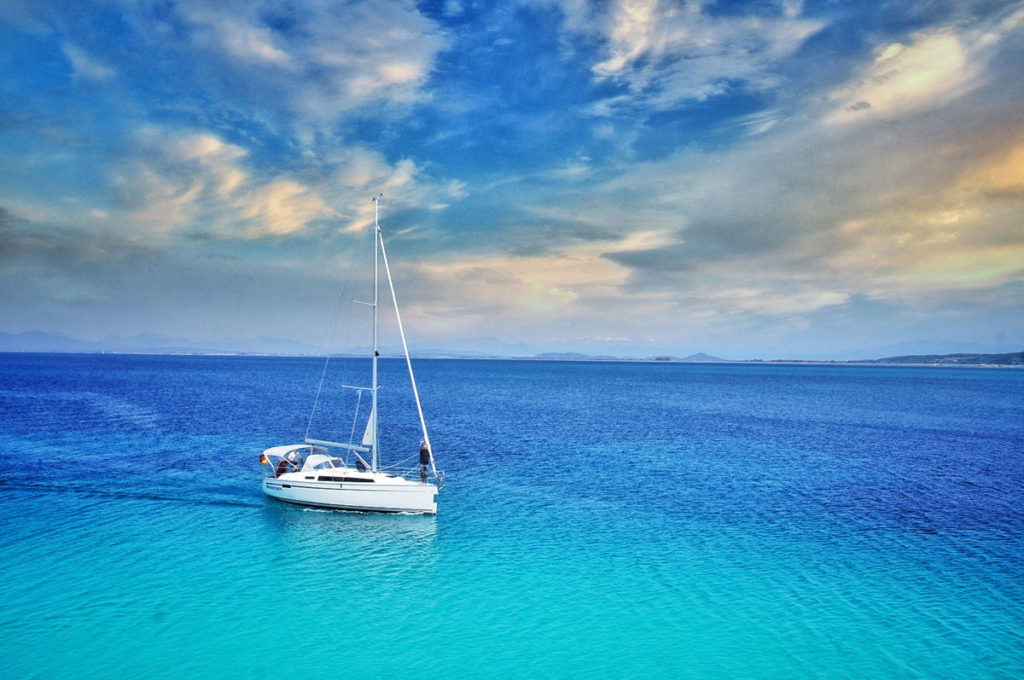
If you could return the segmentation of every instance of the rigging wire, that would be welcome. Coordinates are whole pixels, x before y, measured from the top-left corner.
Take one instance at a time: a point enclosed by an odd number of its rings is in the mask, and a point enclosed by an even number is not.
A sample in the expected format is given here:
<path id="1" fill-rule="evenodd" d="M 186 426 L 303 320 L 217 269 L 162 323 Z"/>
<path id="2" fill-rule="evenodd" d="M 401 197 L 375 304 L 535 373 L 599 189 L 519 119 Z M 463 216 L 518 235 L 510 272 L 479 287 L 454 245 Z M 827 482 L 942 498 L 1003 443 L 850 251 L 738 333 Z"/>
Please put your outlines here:
<path id="1" fill-rule="evenodd" d="M 331 357 L 329 348 L 334 345 L 342 315 L 342 311 L 353 282 L 353 265 L 357 248 L 348 248 L 346 260 L 341 263 L 340 270 L 347 273 L 340 292 L 334 304 L 335 309 L 332 321 L 324 331 L 319 344 L 319 349 L 324 355 L 324 363 L 314 401 L 309 417 L 304 438 L 308 439 L 313 421 L 324 384 Z M 345 324 L 345 346 L 347 347 L 350 338 L 351 324 Z M 341 380 L 344 381 L 344 361 L 343 364 Z"/>
<path id="2" fill-rule="evenodd" d="M 330 360 L 330 353 L 327 349 L 328 345 L 328 334 L 330 344 L 333 344 L 338 325 L 341 315 L 341 306 L 345 299 L 349 281 L 346 279 L 338 299 L 335 305 L 336 309 L 333 321 L 328 332 L 326 330 L 324 336 L 321 342 L 321 350 L 325 355 L 325 359 L 314 401 L 307 424 L 306 431 L 304 437 L 308 439 L 312 423 L 317 407 L 325 379 L 326 374 Z"/>
<path id="3" fill-rule="evenodd" d="M 382 233 L 378 224 L 376 225 L 377 232 L 381 234 L 380 243 L 380 249 L 390 292 L 394 307 L 395 318 L 400 336 L 407 366 L 424 442 L 427 448 L 431 468 L 436 479 L 439 477 L 425 420 L 414 375 L 398 304 L 397 297 L 392 278 Z"/>

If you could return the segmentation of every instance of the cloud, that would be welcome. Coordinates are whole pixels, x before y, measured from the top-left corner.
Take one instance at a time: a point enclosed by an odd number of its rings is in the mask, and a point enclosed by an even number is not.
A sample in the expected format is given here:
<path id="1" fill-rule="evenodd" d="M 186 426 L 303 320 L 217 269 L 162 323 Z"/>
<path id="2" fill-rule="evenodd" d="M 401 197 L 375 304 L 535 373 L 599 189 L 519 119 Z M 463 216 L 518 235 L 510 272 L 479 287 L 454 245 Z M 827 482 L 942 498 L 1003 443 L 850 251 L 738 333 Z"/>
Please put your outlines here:
<path id="1" fill-rule="evenodd" d="M 806 40 L 824 27 L 823 21 L 801 17 L 799 3 L 783 3 L 779 11 L 765 15 L 713 15 L 698 3 L 681 4 L 659 0 L 616 0 L 604 11 L 595 11 L 582 3 L 568 2 L 563 5 L 567 26 L 571 31 L 599 38 L 603 44 L 600 60 L 591 66 L 596 79 L 607 79 L 627 86 L 632 95 L 629 99 L 613 98 L 604 106 L 614 109 L 626 104 L 643 106 L 655 110 L 672 108 L 687 102 L 700 101 L 735 88 L 757 91 L 775 88 L 782 82 L 776 70 L 779 63 L 794 53 Z"/>
<path id="2" fill-rule="evenodd" d="M 1024 203 L 1024 128 L 1020 128 L 1007 148 L 986 151 L 985 145 L 963 141 L 974 150 L 943 183 L 929 188 L 928 200 L 894 201 L 841 226 L 848 245 L 830 259 L 834 267 L 848 271 L 859 271 L 871 277 L 861 282 L 861 289 L 877 297 L 913 296 L 928 299 L 965 291 L 998 288 L 1024 279 L 1024 235 L 1019 226 Z"/>
<path id="3" fill-rule="evenodd" d="M 294 180 L 277 180 L 255 188 L 246 195 L 238 197 L 232 205 L 241 212 L 242 217 L 246 222 L 255 225 L 247 232 L 251 234 L 288 234 L 301 229 L 314 220 L 332 216 L 334 213 L 319 195 Z"/>
<path id="4" fill-rule="evenodd" d="M 330 253 L 311 252 L 295 263 L 278 250 L 262 248 L 250 253 L 234 248 L 239 257 L 218 254 L 215 249 L 179 249 L 128 234 L 54 226 L 21 218 L 0 207 L 0 315 L 8 332 L 59 328 L 66 333 L 95 341 L 111 335 L 135 335 L 143 331 L 200 341 L 268 335 L 280 337 L 283 328 L 306 328 L 309 320 L 329 309 L 338 289 Z"/>
<path id="5" fill-rule="evenodd" d="M 95 240 L 81 230 L 48 227 L 0 208 L 0 306 L 10 318 L 17 318 L 22 323 L 46 325 L 71 313 L 87 314 L 88 305 L 103 297 L 118 299 L 116 293 L 108 288 L 108 277 L 114 269 L 144 268 L 154 266 L 153 251 L 147 247 L 115 239 Z"/>
<path id="6" fill-rule="evenodd" d="M 996 152 L 965 172 L 960 184 L 963 189 L 994 197 L 1000 197 L 1024 199 L 1024 140 L 1020 140 Z"/>
<path id="7" fill-rule="evenodd" d="M 390 163 L 381 153 L 359 146 L 340 147 L 308 168 L 297 168 L 292 172 L 260 170 L 252 161 L 249 151 L 208 132 L 147 126 L 130 137 L 125 154 L 110 175 L 112 205 L 107 223 L 120 222 L 128 232 L 170 238 L 182 234 L 204 235 L 222 239 L 247 239 L 298 234 L 328 228 L 351 232 L 362 230 L 372 223 L 373 211 L 370 195 L 379 191 L 385 194 L 386 205 L 391 212 L 413 208 L 437 209 L 466 195 L 462 182 L 435 180 L 409 158 Z"/>
<path id="8" fill-rule="evenodd" d="M 114 0 L 77 13 L 67 11 L 62 3 L 5 3 L 0 18 L 23 31 L 38 32 L 58 41 L 74 75 L 83 80 L 116 82 L 120 89 L 105 94 L 127 99 L 117 103 L 131 111 L 130 105 L 161 103 L 164 111 L 190 111 L 202 126 L 245 123 L 305 139 L 314 134 L 335 133 L 335 127 L 376 107 L 373 115 L 394 118 L 406 114 L 410 105 L 427 100 L 426 84 L 449 40 L 438 25 L 419 11 L 413 0 L 313 0 L 287 4 L 268 0 L 182 0 L 172 3 L 139 3 L 132 0 Z"/>
<path id="9" fill-rule="evenodd" d="M 221 51 L 231 62 L 258 67 L 278 68 L 294 74 L 300 69 L 297 59 L 287 51 L 287 41 L 279 38 L 269 26 L 252 24 L 255 18 L 238 12 L 239 8 L 228 5 L 205 5 L 193 3 L 182 3 L 182 15 L 194 26 L 193 41 L 211 51 Z M 277 42 L 282 43 L 281 47 L 276 46 Z"/>
<path id="10" fill-rule="evenodd" d="M 314 189 L 290 177 L 259 178 L 247 164 L 248 152 L 209 133 L 194 131 L 178 131 L 148 126 L 133 136 L 130 153 L 116 168 L 111 179 L 115 202 L 128 229 L 151 236 L 199 229 L 225 237 L 249 237 L 297 232 L 316 220 L 332 217 L 335 213 Z"/>
<path id="11" fill-rule="evenodd" d="M 208 58 L 201 72 L 208 86 L 232 97 L 258 101 L 264 108 L 281 108 L 310 118 L 312 122 L 328 122 L 373 104 L 403 104 L 423 98 L 422 88 L 437 56 L 446 44 L 442 33 L 407 0 L 344 3 L 322 2 L 307 3 L 300 9 L 274 2 L 240 2 L 212 3 L 187 0 L 176 5 L 170 17 L 152 24 L 139 20 L 148 32 L 166 31 L 172 23 L 185 30 L 192 47 Z"/>
<path id="12" fill-rule="evenodd" d="M 446 208 L 451 201 L 457 201 L 466 196 L 465 184 L 457 180 L 437 180 L 409 157 L 390 163 L 382 153 L 363 147 L 347 147 L 337 150 L 324 160 L 328 169 L 324 190 L 332 195 L 332 203 L 336 208 L 343 230 L 350 233 L 361 231 L 372 224 L 374 210 L 370 197 L 377 193 L 383 193 L 382 207 L 390 215 L 403 210 L 417 209 L 440 210 Z"/>
<path id="13" fill-rule="evenodd" d="M 982 25 L 936 27 L 917 32 L 904 40 L 879 46 L 871 63 L 859 72 L 852 81 L 831 92 L 828 97 L 834 108 L 825 121 L 834 124 L 849 124 L 878 119 L 891 119 L 942 106 L 955 99 L 966 96 L 985 83 L 988 64 L 1005 38 L 1016 32 L 1024 19 L 1024 9 L 1020 9 Z"/>
<path id="14" fill-rule="evenodd" d="M 1014 148 L 997 154 L 987 153 L 974 135 L 947 141 L 946 162 L 936 163 L 931 141 L 949 124 L 937 122 L 915 130 L 861 129 L 855 134 L 833 134 L 827 125 L 792 128 L 767 140 L 757 138 L 726 153 L 683 152 L 633 169 L 597 190 L 609 204 L 639 191 L 672 197 L 639 220 L 648 225 L 673 213 L 679 226 L 674 243 L 651 249 L 623 250 L 605 255 L 633 272 L 629 286 L 636 291 L 674 289 L 701 292 L 703 298 L 715 290 L 761 290 L 752 300 L 773 300 L 764 313 L 781 313 L 788 307 L 777 300 L 791 295 L 796 301 L 790 309 L 806 308 L 816 301 L 824 305 L 855 292 L 878 298 L 922 299 L 939 290 L 1000 286 L 1022 274 L 1024 235 L 1019 228 L 1019 180 L 1014 179 L 1021 152 Z M 716 304 L 749 311 L 741 297 L 732 302 L 716 297 Z"/>
<path id="15" fill-rule="evenodd" d="M 909 44 L 893 43 L 881 48 L 871 65 L 857 81 L 832 93 L 829 98 L 835 103 L 836 110 L 827 120 L 834 123 L 845 123 L 880 117 L 899 115 L 939 105 L 964 94 L 972 88 L 980 71 L 977 64 L 971 62 L 964 44 L 952 31 L 943 30 L 916 36 Z"/>
<path id="16" fill-rule="evenodd" d="M 65 55 L 71 63 L 75 75 L 91 80 L 103 81 L 113 79 L 116 74 L 114 69 L 95 57 L 88 54 L 83 50 L 69 43 L 63 46 Z"/>
<path id="17" fill-rule="evenodd" d="M 666 314 L 688 333 L 722 334 L 742 326 L 770 336 L 769 322 L 783 335 L 831 310 L 843 309 L 857 300 L 877 303 L 869 309 L 907 315 L 930 309 L 940 316 L 953 312 L 939 308 L 941 301 L 971 295 L 999 299 L 1003 310 L 1013 306 L 1006 297 L 993 294 L 1024 280 L 1024 233 L 1020 229 L 1024 180 L 1024 128 L 1013 122 L 1020 98 L 1009 94 L 1020 82 L 1019 72 L 994 70 L 997 63 L 1013 64 L 1014 47 L 1005 32 L 999 40 L 989 39 L 984 55 L 968 50 L 968 61 L 952 61 L 973 90 L 935 90 L 931 75 L 917 82 L 905 73 L 888 81 L 904 88 L 920 82 L 920 110 L 931 108 L 930 116 L 905 124 L 869 115 L 857 126 L 834 124 L 834 109 L 811 108 L 798 119 L 777 118 L 773 111 L 751 119 L 759 134 L 741 138 L 728 148 L 681 148 L 650 162 L 620 161 L 614 174 L 606 168 L 579 187 L 567 182 L 551 188 L 534 188 L 525 210 L 567 230 L 580 223 L 619 234 L 586 252 L 614 263 L 613 269 L 589 265 L 603 280 L 571 287 L 580 297 L 557 310 L 581 325 L 585 303 L 627 319 L 644 317 L 643 326 L 656 338 L 662 332 L 652 320 Z M 947 28 L 905 40 L 913 59 L 890 55 L 902 65 L 917 63 L 923 55 L 951 54 Z M 662 239 L 649 247 L 607 247 L 628 242 L 629 233 L 660 232 Z M 547 253 L 531 235 L 519 241 L 524 253 Z M 863 304 L 843 315 L 829 313 L 834 321 L 870 313 Z M 523 268 L 558 269 L 541 258 Z M 872 72 L 883 48 L 858 73 Z"/>
<path id="18" fill-rule="evenodd" d="M 444 304 L 448 308 L 444 318 L 459 317 L 465 322 L 489 314 L 519 318 L 529 316 L 534 319 L 579 318 L 583 308 L 621 296 L 616 290 L 630 276 L 627 269 L 605 257 L 606 252 L 654 247 L 672 241 L 671 236 L 656 230 L 596 240 L 591 238 L 575 240 L 548 251 L 519 255 L 484 254 L 475 256 L 467 254 L 441 262 L 428 262 L 417 265 L 417 271 L 429 281 L 427 289 L 439 292 L 428 298 L 430 304 Z M 431 316 L 420 301 L 416 309 L 428 324 Z"/>

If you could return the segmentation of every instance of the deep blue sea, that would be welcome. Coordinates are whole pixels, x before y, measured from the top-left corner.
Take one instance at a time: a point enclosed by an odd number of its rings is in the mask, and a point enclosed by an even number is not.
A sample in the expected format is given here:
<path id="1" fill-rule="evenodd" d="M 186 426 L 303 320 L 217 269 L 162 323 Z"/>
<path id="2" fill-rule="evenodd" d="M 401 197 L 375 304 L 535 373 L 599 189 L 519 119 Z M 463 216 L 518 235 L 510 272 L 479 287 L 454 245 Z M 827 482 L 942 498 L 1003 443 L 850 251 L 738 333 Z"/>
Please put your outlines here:
<path id="1" fill-rule="evenodd" d="M 258 456 L 265 447 L 301 441 L 324 364 L 312 358 L 0 354 L 0 678 L 1024 678 L 1024 371 L 1007 369 L 430 360 L 416 361 L 418 381 L 438 463 L 448 473 L 436 517 L 348 513 L 287 506 L 263 497 Z M 382 361 L 382 447 L 403 458 L 417 451 L 416 423 L 387 420 L 385 395 L 403 376 L 403 362 Z"/>

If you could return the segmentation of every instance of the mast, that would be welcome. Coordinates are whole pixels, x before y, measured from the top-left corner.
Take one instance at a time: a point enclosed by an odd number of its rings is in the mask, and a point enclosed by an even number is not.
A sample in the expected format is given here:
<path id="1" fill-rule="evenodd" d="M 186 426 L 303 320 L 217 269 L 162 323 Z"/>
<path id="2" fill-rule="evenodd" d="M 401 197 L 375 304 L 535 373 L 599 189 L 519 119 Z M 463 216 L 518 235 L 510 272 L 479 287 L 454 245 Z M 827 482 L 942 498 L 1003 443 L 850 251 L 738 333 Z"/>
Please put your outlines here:
<path id="1" fill-rule="evenodd" d="M 378 346 L 378 289 L 379 267 L 379 253 L 382 243 L 379 222 L 379 204 L 382 194 L 378 193 L 373 198 L 375 208 L 373 296 L 372 306 L 373 312 L 372 381 L 371 385 L 372 403 L 370 419 L 372 430 L 371 470 L 376 473 L 378 469 L 378 430 L 377 426 L 378 380 L 378 359 L 379 355 Z"/>

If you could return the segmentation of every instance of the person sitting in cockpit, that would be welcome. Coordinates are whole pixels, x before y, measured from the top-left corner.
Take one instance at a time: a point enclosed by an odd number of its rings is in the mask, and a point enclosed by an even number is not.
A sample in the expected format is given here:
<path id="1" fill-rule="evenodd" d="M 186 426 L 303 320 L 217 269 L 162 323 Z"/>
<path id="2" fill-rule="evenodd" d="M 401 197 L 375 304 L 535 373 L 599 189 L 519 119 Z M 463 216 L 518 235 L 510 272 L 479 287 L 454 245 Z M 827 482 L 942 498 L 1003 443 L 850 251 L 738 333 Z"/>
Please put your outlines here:
<path id="1" fill-rule="evenodd" d="M 286 472 L 294 472 L 301 469 L 303 462 L 302 454 L 298 451 L 290 451 L 284 456 L 278 464 L 275 470 L 276 477 Z"/>

